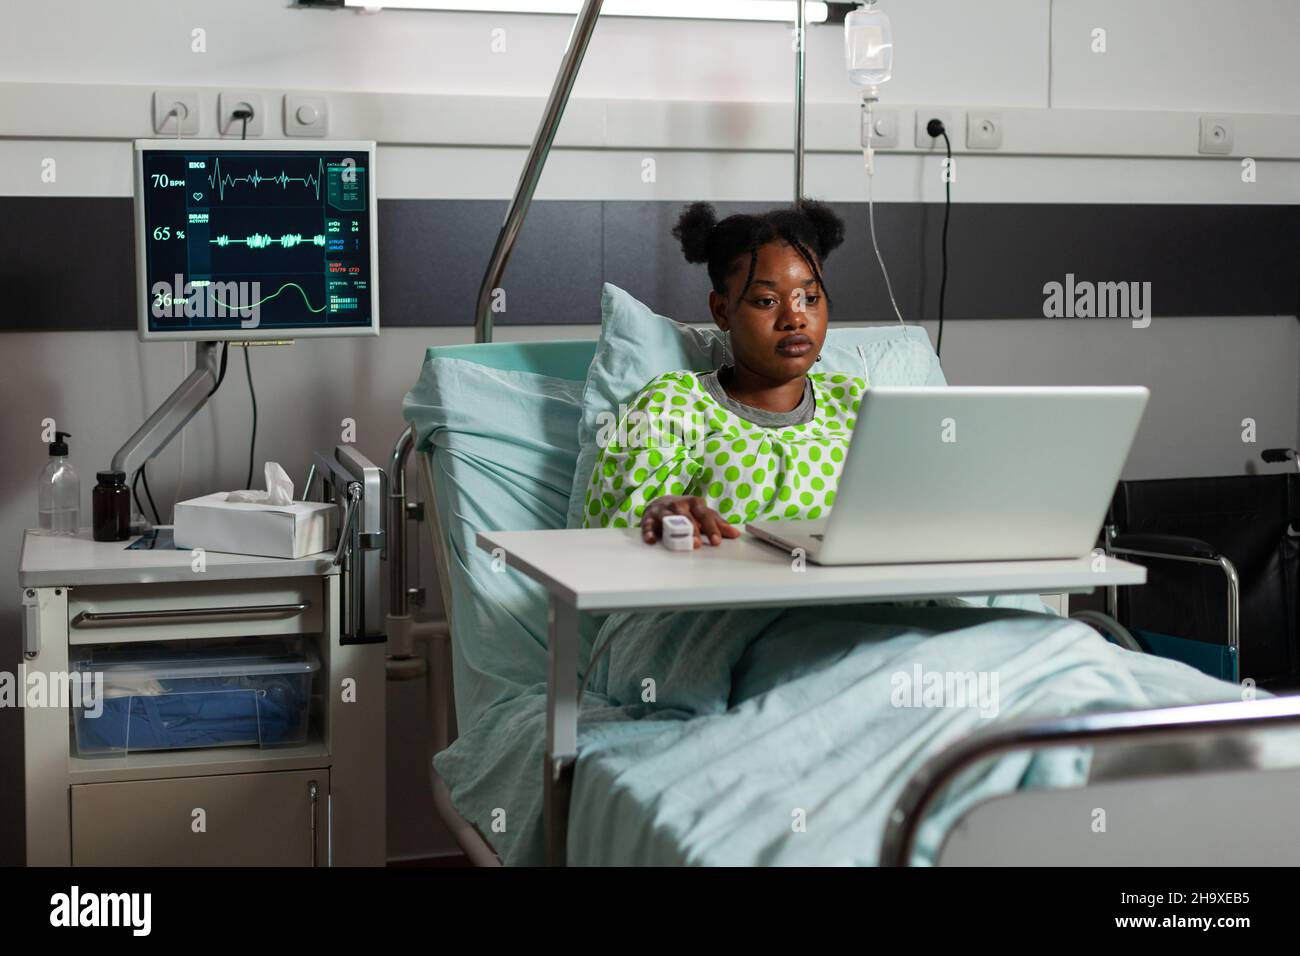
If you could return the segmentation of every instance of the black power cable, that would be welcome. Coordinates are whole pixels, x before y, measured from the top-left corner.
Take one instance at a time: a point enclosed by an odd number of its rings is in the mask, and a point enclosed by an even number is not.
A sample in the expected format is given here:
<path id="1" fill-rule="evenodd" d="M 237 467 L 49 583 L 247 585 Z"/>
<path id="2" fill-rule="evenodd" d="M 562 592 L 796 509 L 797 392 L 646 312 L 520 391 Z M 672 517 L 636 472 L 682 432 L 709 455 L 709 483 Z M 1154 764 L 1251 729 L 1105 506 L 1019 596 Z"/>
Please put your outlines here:
<path id="1" fill-rule="evenodd" d="M 255 457 L 255 449 L 258 421 L 258 408 L 251 370 L 250 351 L 250 343 L 244 343 L 244 350 L 246 371 L 252 408 L 252 424 L 249 453 L 248 477 L 244 488 L 251 490 Z"/>
<path id="2" fill-rule="evenodd" d="M 226 373 L 229 342 L 222 342 L 222 351 L 217 380 L 210 392 L 208 396 L 209 398 L 214 395 L 221 385 Z"/>
<path id="3" fill-rule="evenodd" d="M 947 165 L 945 169 L 945 205 L 941 244 L 941 259 L 942 263 L 939 302 L 938 329 L 936 339 L 936 356 L 941 356 L 943 331 L 945 315 L 946 287 L 948 272 L 948 237 L 951 203 L 952 163 L 951 144 L 944 125 L 941 120 L 934 118 L 927 123 L 927 133 L 933 138 L 942 136 L 945 143 Z"/>
<path id="4" fill-rule="evenodd" d="M 147 462 L 137 469 L 132 477 L 131 492 L 137 511 L 144 520 L 149 521 L 149 514 L 144 508 L 140 498 L 138 488 L 142 482 L 145 489 L 146 499 L 151 507 L 153 514 L 153 522 L 156 526 L 161 523 L 160 514 L 150 492 L 147 479 Z"/>
<path id="5" fill-rule="evenodd" d="M 251 361 L 249 353 L 250 343 L 246 342 L 243 345 L 244 349 L 246 372 L 252 408 L 252 422 L 249 453 L 249 461 L 247 477 L 245 488 L 251 490 L 252 486 L 255 457 L 255 450 L 258 420 L 258 411 L 255 390 L 251 370 Z M 255 115 L 251 107 L 236 109 L 231 116 L 242 120 L 241 139 L 246 139 L 248 122 Z M 222 370 L 224 375 L 224 352 Z"/>
<path id="6" fill-rule="evenodd" d="M 132 481 L 131 488 L 132 496 L 136 506 L 136 510 L 144 520 L 148 520 L 148 515 L 141 503 L 138 492 L 138 486 L 144 466 L 143 465 L 135 471 Z"/>
<path id="7" fill-rule="evenodd" d="M 246 139 L 247 135 L 247 127 L 249 120 L 253 118 L 254 112 L 251 106 L 242 106 L 232 112 L 231 118 L 242 120 L 241 140 Z"/>
<path id="8" fill-rule="evenodd" d="M 158 525 L 162 523 L 159 511 L 150 491 L 147 475 L 147 461 L 146 464 L 141 466 L 139 472 L 141 479 L 141 483 L 154 516 L 154 524 Z"/>

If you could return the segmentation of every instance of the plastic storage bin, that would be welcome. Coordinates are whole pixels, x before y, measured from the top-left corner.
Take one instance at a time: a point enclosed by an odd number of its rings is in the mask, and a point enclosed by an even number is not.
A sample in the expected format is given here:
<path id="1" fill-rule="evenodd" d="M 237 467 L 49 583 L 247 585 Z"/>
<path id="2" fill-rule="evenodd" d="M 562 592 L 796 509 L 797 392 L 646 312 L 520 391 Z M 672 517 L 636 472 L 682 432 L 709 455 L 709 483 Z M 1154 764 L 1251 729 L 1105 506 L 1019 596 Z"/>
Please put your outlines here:
<path id="1" fill-rule="evenodd" d="M 80 755 L 248 745 L 267 746 L 303 744 L 307 738 L 313 685 L 320 663 L 312 648 L 302 641 L 256 640 L 235 645 L 95 647 L 74 664 L 86 688 L 102 674 L 102 689 L 96 688 L 92 705 L 73 708 L 76 743 Z"/>

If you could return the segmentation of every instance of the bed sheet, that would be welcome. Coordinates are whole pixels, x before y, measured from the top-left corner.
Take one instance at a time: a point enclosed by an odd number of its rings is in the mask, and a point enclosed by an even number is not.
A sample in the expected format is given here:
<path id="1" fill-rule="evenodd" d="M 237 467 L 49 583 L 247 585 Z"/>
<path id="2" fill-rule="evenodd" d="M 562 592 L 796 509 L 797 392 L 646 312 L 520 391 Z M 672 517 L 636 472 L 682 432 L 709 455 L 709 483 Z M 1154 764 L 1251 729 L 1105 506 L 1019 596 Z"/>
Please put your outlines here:
<path id="1" fill-rule="evenodd" d="M 994 722 L 1240 698 L 1240 690 L 1183 665 L 1119 649 L 1079 622 L 1003 607 L 856 605 L 842 607 L 621 615 L 606 622 L 618 632 L 582 706 L 568 845 L 569 863 L 581 865 L 870 865 L 876 862 L 885 819 L 907 780 L 934 752 Z M 479 827 L 507 864 L 540 864 L 544 859 L 540 785 L 546 689 L 539 683 L 520 696 L 488 711 L 479 724 L 435 760 L 459 811 Z M 932 861 L 948 825 L 972 803 L 1025 786 L 1081 786 L 1087 779 L 1090 751 L 1075 747 L 1002 757 L 968 771 L 938 804 L 921 831 L 916 863 Z M 966 702 L 926 697 L 930 675 L 960 675 L 974 691 Z"/>

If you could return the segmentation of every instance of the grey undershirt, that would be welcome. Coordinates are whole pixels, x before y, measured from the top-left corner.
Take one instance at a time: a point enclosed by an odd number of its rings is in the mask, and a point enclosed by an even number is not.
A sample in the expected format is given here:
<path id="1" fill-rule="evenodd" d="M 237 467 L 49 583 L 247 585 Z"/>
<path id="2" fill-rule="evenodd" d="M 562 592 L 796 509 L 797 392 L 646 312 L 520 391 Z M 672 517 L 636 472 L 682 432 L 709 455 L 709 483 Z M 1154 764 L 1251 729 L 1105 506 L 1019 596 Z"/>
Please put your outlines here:
<path id="1" fill-rule="evenodd" d="M 807 424 L 814 418 L 815 402 L 811 381 L 805 378 L 805 391 L 802 399 L 796 408 L 788 412 L 772 412 L 747 405 L 730 398 L 719 381 L 719 370 L 698 375 L 698 382 L 714 400 L 737 416 L 761 427 L 776 428 Z"/>

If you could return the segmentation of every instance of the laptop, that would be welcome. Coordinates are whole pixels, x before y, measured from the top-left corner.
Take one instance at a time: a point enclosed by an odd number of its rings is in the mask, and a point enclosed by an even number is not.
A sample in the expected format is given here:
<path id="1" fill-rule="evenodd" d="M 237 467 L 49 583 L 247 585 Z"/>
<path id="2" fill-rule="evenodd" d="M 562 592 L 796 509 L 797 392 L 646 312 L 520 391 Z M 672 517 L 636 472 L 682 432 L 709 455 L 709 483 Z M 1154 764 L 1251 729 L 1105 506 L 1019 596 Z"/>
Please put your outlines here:
<path id="1" fill-rule="evenodd" d="M 818 520 L 766 520 L 747 523 L 746 532 L 785 550 L 802 549 L 809 560 L 822 565 L 919 563 L 1077 558 L 1092 551 L 1150 393 L 1143 387 L 875 387 L 863 396 L 831 513 Z"/>

